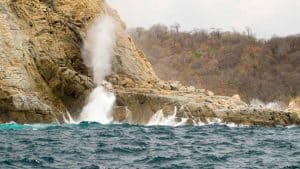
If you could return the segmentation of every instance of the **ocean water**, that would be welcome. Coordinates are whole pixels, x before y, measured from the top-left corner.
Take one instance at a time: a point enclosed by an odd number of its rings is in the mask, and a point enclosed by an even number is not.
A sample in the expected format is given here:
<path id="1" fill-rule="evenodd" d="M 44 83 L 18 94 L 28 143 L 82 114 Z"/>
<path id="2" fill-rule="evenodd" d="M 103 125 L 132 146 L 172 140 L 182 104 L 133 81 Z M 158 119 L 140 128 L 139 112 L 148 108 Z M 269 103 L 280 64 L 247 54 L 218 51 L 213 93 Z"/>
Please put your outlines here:
<path id="1" fill-rule="evenodd" d="M 284 127 L 272 128 L 250 127 L 230 127 L 223 125 L 183 126 L 178 127 L 158 126 L 138 126 L 126 124 L 119 124 L 103 125 L 96 123 L 83 122 L 79 124 L 69 124 L 63 125 L 51 124 L 21 125 L 12 123 L 0 125 L 0 168 L 8 169 L 13 168 L 43 168 L 47 169 L 64 168 L 80 169 L 115 168 L 300 168 L 300 127 L 292 127 L 288 128 Z"/>

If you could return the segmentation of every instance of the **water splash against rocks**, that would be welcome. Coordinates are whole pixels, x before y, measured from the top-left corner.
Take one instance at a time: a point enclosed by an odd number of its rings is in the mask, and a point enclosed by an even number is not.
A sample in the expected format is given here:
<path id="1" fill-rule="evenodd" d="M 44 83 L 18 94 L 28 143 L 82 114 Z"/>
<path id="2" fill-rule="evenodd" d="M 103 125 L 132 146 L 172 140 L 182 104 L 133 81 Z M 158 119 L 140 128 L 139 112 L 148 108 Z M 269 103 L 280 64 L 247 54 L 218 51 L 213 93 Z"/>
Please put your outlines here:
<path id="1" fill-rule="evenodd" d="M 287 107 L 283 102 L 277 101 L 266 103 L 265 103 L 258 99 L 252 99 L 249 106 L 256 109 L 269 109 L 275 111 L 284 111 Z"/>
<path id="2" fill-rule="evenodd" d="M 91 121 L 98 122 L 102 124 L 107 124 L 113 121 L 113 118 L 111 114 L 112 108 L 114 104 L 115 100 L 115 97 L 113 93 L 106 91 L 104 87 L 96 87 L 90 95 L 88 99 L 87 105 L 84 107 L 80 116 L 80 120 L 83 121 Z"/>
<path id="3" fill-rule="evenodd" d="M 177 108 L 175 106 L 174 111 L 174 113 L 173 114 L 169 116 L 165 116 L 163 110 L 159 110 L 159 111 L 155 113 L 149 121 L 147 125 L 150 126 L 178 126 L 185 125 L 187 120 L 189 119 L 185 118 L 180 118 L 180 119 L 176 117 L 177 112 Z"/>
<path id="4" fill-rule="evenodd" d="M 104 16 L 97 19 L 87 33 L 87 35 L 82 52 L 83 58 L 85 64 L 88 68 L 93 77 L 93 79 L 97 86 L 92 92 L 88 98 L 87 102 L 82 111 L 78 120 L 70 120 L 73 122 L 79 122 L 86 121 L 97 122 L 103 124 L 110 124 L 113 120 L 111 113 L 115 100 L 114 94 L 106 90 L 102 85 L 105 79 L 105 77 L 111 73 L 111 63 L 113 50 L 115 43 L 115 33 L 116 23 L 112 18 L 108 16 Z M 69 119 L 73 119 L 70 116 Z"/>

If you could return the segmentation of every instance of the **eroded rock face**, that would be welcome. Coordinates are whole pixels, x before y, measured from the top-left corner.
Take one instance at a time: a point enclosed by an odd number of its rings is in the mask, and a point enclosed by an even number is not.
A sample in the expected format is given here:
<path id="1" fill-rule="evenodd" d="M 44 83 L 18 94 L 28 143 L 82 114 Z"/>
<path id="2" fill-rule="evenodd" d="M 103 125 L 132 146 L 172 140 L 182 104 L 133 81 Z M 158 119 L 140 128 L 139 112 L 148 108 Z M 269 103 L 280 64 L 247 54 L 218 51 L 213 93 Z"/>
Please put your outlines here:
<path id="1" fill-rule="evenodd" d="M 120 81 L 124 83 L 124 77 L 130 82 L 141 85 L 145 83 L 150 83 L 157 80 L 156 76 L 153 72 L 151 66 L 140 51 L 136 48 L 125 30 L 124 24 L 120 20 L 115 11 L 109 8 L 103 0 L 5 0 L 0 2 L 0 49 L 1 55 L 0 66 L 0 122 L 4 122 L 13 121 L 21 123 L 28 122 L 52 122 L 57 119 L 61 119 L 62 114 L 68 110 L 74 113 L 79 112 L 82 107 L 85 98 L 95 86 L 90 78 L 81 58 L 81 47 L 87 30 L 96 18 L 102 15 L 109 15 L 115 18 L 118 22 L 117 41 L 113 66 L 113 74 L 117 74 L 121 77 Z M 128 80 L 132 78 L 133 82 Z"/>
<path id="2" fill-rule="evenodd" d="M 174 106 L 178 109 L 176 116 L 180 118 L 188 118 L 190 122 L 205 122 L 217 117 L 225 122 L 233 122 L 241 124 L 274 126 L 278 124 L 282 125 L 299 124 L 299 117 L 293 113 L 267 110 L 257 110 L 253 109 L 236 97 L 229 97 L 215 96 L 213 92 L 193 87 L 186 87 L 177 82 L 164 82 L 157 78 L 150 64 L 146 59 L 142 51 L 136 48 L 132 40 L 125 31 L 125 26 L 114 10 L 108 7 L 103 0 L 1 0 L 0 6 L 0 122 L 14 121 L 20 123 L 53 122 L 57 120 L 61 121 L 64 113 L 69 111 L 73 116 L 77 116 L 85 102 L 83 101 L 95 86 L 86 68 L 83 63 L 80 50 L 86 36 L 87 31 L 97 17 L 104 15 L 109 15 L 117 21 L 116 44 L 112 66 L 113 70 L 111 75 L 106 79 L 114 85 L 109 89 L 117 94 L 117 101 L 114 110 L 114 119 L 118 121 L 125 121 L 136 124 L 146 124 L 155 112 L 161 109 L 167 115 L 174 113 Z"/>
<path id="3" fill-rule="evenodd" d="M 299 117 L 300 115 L 300 97 L 297 97 L 291 100 L 287 109 L 287 111 L 293 112 L 297 114 Z"/>
<path id="4" fill-rule="evenodd" d="M 200 91 L 191 93 L 184 91 L 177 91 L 169 90 L 170 91 L 161 90 L 131 89 L 122 90 L 118 89 L 114 92 L 117 93 L 117 103 L 119 106 L 123 106 L 123 113 L 119 110 L 115 117 L 116 120 L 136 124 L 147 124 L 150 119 L 158 110 L 162 110 L 166 116 L 172 116 L 176 108 L 176 116 L 178 120 L 183 119 L 187 119 L 186 124 L 189 125 L 194 125 L 206 123 L 216 120 L 225 123 L 234 123 L 238 125 L 248 125 L 271 126 L 283 125 L 282 126 L 297 124 L 300 124 L 300 120 L 297 114 L 292 112 L 275 110 L 264 108 L 255 108 L 243 102 L 239 99 L 233 98 L 231 97 L 217 96 L 210 95 L 209 93 Z"/>

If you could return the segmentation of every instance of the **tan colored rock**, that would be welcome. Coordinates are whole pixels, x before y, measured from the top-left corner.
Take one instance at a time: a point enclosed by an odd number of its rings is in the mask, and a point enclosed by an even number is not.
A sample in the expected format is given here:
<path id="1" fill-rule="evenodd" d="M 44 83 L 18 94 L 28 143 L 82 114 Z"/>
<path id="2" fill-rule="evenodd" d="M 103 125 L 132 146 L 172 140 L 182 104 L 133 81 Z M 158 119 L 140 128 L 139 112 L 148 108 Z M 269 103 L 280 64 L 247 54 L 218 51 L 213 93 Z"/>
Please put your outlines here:
<path id="1" fill-rule="evenodd" d="M 212 91 L 206 90 L 206 94 L 209 96 L 214 96 L 214 93 Z"/>
<path id="2" fill-rule="evenodd" d="M 190 86 L 186 88 L 188 93 L 189 91 L 191 93 L 196 91 L 196 88 L 194 86 Z"/>
<path id="3" fill-rule="evenodd" d="M 54 0 L 50 1 L 28 0 L 4 0 L 0 2 L 0 66 L 0 81 L 1 91 L 7 94 L 0 97 L 0 117 L 2 122 L 15 121 L 20 123 L 29 122 L 52 122 L 58 119 L 62 119 L 62 114 L 68 110 L 75 115 L 79 113 L 84 103 L 86 97 L 94 86 L 86 68 L 83 63 L 80 50 L 88 28 L 98 16 L 105 15 L 110 15 L 118 22 L 117 35 L 117 40 L 113 62 L 113 73 L 122 75 L 124 81 L 120 81 L 126 87 L 131 87 L 151 83 L 158 80 L 150 64 L 146 59 L 142 51 L 136 48 L 131 39 L 126 32 L 124 24 L 114 10 L 108 7 L 103 0 Z"/>
<path id="4" fill-rule="evenodd" d="M 197 92 L 201 93 L 205 93 L 206 90 L 204 89 L 197 89 Z"/>
<path id="5" fill-rule="evenodd" d="M 160 81 L 155 85 L 159 88 L 157 89 L 164 89 L 165 85 L 165 82 L 164 81 Z"/>
<path id="6" fill-rule="evenodd" d="M 236 94 L 232 96 L 232 98 L 240 101 L 241 99 L 239 95 L 237 94 Z"/>
<path id="7" fill-rule="evenodd" d="M 121 85 L 124 87 L 129 88 L 133 88 L 135 85 L 134 81 L 132 79 L 125 77 L 124 78 L 121 82 Z"/>
<path id="8" fill-rule="evenodd" d="M 198 124 L 199 122 L 206 123 L 215 119 L 221 122 L 228 123 L 234 123 L 238 125 L 249 125 L 272 126 L 283 125 L 283 126 L 296 124 L 300 124 L 300 119 L 295 113 L 280 111 L 275 111 L 268 109 L 254 109 L 242 101 L 228 97 L 220 96 L 206 97 L 208 96 L 200 97 L 197 93 L 189 94 L 187 93 L 181 96 L 175 91 L 167 94 L 163 94 L 159 90 L 148 93 L 147 89 L 118 89 L 114 91 L 117 95 L 117 106 L 125 106 L 131 114 L 129 119 L 125 120 L 130 123 L 137 124 L 146 124 L 157 111 L 162 110 L 166 116 L 173 115 L 175 108 L 177 108 L 177 112 L 176 116 L 179 119 L 184 118 L 188 118 L 187 124 Z M 120 121 L 124 121 L 124 114 L 120 120 Z M 118 121 L 117 115 L 114 119 Z"/>
<path id="9" fill-rule="evenodd" d="M 299 115 L 300 117 L 300 97 L 296 97 L 296 98 L 291 100 L 288 106 L 287 111 L 293 112 Z"/>
<path id="10" fill-rule="evenodd" d="M 177 118 L 188 118 L 188 123 L 208 122 L 212 119 L 219 119 L 225 122 L 233 122 L 239 124 L 262 125 L 267 126 L 300 124 L 299 117 L 294 113 L 261 109 L 257 110 L 252 108 L 238 98 L 215 96 L 213 92 L 202 89 L 187 88 L 178 82 L 164 82 L 158 79 L 143 52 L 138 49 L 127 33 L 125 25 L 114 10 L 107 6 L 104 0 L 1 0 L 0 6 L 0 122 L 14 121 L 20 123 L 30 123 L 53 122 L 57 119 L 61 121 L 64 112 L 69 111 L 74 116 L 78 116 L 84 103 L 85 98 L 95 86 L 92 81 L 87 69 L 83 63 L 80 50 L 86 36 L 87 31 L 97 17 L 105 15 L 111 16 L 117 21 L 116 43 L 112 65 L 112 74 L 106 78 L 114 87 L 106 87 L 117 95 L 116 107 L 114 109 L 114 118 L 122 122 L 126 121 L 135 124 L 147 124 L 151 117 L 159 110 L 163 110 L 166 115 L 172 115 L 177 107 Z"/>
<path id="11" fill-rule="evenodd" d="M 115 121 L 124 122 L 131 121 L 131 119 L 130 115 L 132 114 L 129 109 L 125 106 L 115 106 L 113 112 L 113 119 L 114 117 Z"/>
<path id="12" fill-rule="evenodd" d="M 179 90 L 182 86 L 180 82 L 178 81 L 172 81 L 171 83 L 170 81 L 170 86 L 171 90 Z"/>

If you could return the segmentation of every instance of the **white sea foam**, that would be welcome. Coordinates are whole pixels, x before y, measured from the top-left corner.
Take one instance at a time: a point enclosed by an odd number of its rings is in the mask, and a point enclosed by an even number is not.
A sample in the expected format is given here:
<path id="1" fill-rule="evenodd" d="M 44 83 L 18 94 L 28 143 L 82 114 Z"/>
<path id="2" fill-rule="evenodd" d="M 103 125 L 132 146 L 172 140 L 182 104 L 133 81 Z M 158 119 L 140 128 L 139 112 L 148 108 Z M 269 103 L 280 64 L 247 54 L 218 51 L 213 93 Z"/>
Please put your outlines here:
<path id="1" fill-rule="evenodd" d="M 177 108 L 175 106 L 173 114 L 169 116 L 165 116 L 163 110 L 160 110 L 158 111 L 152 116 L 147 125 L 150 126 L 178 126 L 185 125 L 187 120 L 189 119 L 185 118 L 181 118 L 180 122 L 176 116 L 177 112 Z"/>
<path id="2" fill-rule="evenodd" d="M 251 99 L 250 106 L 257 109 L 268 109 L 276 111 L 282 111 L 286 110 L 287 107 L 283 102 L 277 101 L 266 103 L 265 103 L 258 99 L 253 99 L 252 101 Z"/>
<path id="3" fill-rule="evenodd" d="M 102 124 L 107 124 L 112 122 L 113 118 L 111 112 L 115 101 L 115 97 L 113 93 L 106 91 L 104 87 L 98 86 L 100 87 L 95 88 L 88 98 L 88 102 L 86 106 L 83 109 L 79 119 L 81 121 L 91 121 L 98 122 Z"/>
<path id="4" fill-rule="evenodd" d="M 177 108 L 175 106 L 173 114 L 168 116 L 161 110 L 157 111 L 151 118 L 147 124 L 147 126 L 170 126 L 174 127 L 188 125 L 200 126 L 211 125 L 225 125 L 232 128 L 237 127 L 249 127 L 246 125 L 241 125 L 233 123 L 226 123 L 222 122 L 222 120 L 218 118 L 208 118 L 206 122 L 200 122 L 202 121 L 197 122 L 192 119 L 192 125 L 191 123 L 187 123 L 189 119 L 189 118 L 176 117 L 177 112 Z"/>
<path id="5" fill-rule="evenodd" d="M 66 118 L 64 114 L 63 117 L 63 119 L 64 123 L 71 124 L 79 124 L 80 122 L 79 121 L 75 121 L 71 116 L 69 112 L 66 113 L 67 117 Z M 58 124 L 59 124 L 58 120 L 57 123 Z"/>

